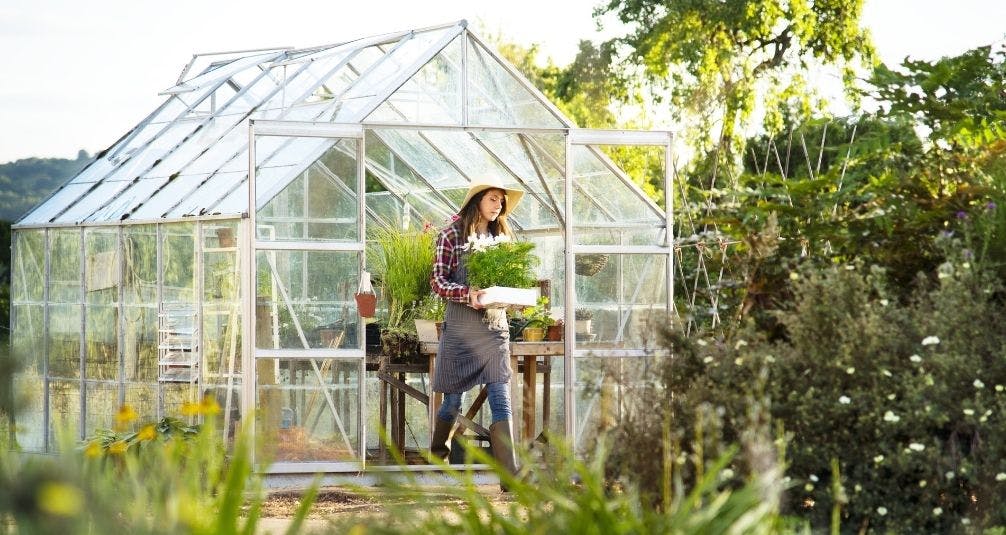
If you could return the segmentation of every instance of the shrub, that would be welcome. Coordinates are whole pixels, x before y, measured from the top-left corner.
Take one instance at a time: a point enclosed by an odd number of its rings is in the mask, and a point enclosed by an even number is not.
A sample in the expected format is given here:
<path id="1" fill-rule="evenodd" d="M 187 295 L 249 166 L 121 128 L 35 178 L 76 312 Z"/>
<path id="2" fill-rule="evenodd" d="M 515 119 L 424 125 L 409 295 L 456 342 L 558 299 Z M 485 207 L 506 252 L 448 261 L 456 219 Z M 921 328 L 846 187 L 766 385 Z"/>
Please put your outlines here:
<path id="1" fill-rule="evenodd" d="M 1006 524 L 1006 419 L 1006 334 L 999 322 L 1005 313 L 1001 283 L 964 252 L 948 254 L 933 282 L 920 277 L 910 298 L 901 303 L 889 296 L 884 271 L 852 265 L 803 270 L 792 275 L 793 302 L 776 313 L 786 338 L 771 342 L 749 327 L 728 338 L 709 336 L 686 337 L 669 328 L 665 341 L 675 354 L 661 368 L 658 385 L 649 392 L 648 406 L 665 406 L 657 415 L 645 413 L 616 431 L 641 454 L 614 459 L 609 469 L 635 475 L 642 489 L 660 488 L 653 453 L 660 443 L 653 430 L 663 421 L 683 446 L 686 457 L 710 453 L 702 449 L 736 441 L 752 426 L 752 408 L 764 400 L 768 416 L 787 434 L 786 461 L 793 485 L 784 509 L 808 519 L 816 530 L 837 522 L 847 531 L 948 532 L 969 525 L 976 528 Z M 732 468 L 738 473 L 752 469 L 737 462 Z M 701 476 L 693 472 L 686 475 L 692 482 Z"/>

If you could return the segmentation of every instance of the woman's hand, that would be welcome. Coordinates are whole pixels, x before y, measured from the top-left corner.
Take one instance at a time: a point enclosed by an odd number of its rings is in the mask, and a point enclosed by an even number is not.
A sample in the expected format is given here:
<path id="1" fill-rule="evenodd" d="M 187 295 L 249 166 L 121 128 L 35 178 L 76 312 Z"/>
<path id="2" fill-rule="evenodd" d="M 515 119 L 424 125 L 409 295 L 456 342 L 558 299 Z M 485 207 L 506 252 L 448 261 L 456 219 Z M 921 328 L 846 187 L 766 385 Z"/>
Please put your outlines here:
<path id="1" fill-rule="evenodd" d="M 481 295 L 485 293 L 484 290 L 473 290 L 475 289 L 469 291 L 469 306 L 477 310 L 480 310 L 484 308 L 479 301 Z"/>

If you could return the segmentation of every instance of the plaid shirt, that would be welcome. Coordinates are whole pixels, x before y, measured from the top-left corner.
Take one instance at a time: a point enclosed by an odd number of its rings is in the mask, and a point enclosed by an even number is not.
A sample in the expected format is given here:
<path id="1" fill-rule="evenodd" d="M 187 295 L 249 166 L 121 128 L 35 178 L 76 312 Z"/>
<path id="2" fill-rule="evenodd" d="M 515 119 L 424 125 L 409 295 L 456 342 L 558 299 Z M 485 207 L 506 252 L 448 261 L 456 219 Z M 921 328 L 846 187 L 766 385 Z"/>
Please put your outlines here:
<path id="1" fill-rule="evenodd" d="M 454 223 L 442 230 L 437 237 L 435 249 L 435 256 L 430 284 L 434 292 L 444 298 L 455 302 L 466 303 L 469 298 L 469 287 L 452 281 L 451 278 L 458 269 L 463 245 L 460 224 Z"/>

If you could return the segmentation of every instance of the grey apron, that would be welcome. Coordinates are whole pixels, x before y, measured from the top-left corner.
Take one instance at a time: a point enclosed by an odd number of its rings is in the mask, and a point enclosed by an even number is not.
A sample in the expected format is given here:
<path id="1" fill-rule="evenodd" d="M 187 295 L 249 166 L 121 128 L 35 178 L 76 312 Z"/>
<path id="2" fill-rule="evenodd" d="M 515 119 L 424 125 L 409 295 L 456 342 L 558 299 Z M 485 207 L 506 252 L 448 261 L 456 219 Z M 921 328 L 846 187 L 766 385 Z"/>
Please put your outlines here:
<path id="1" fill-rule="evenodd" d="M 433 391 L 447 393 L 462 393 L 478 385 L 499 382 L 509 382 L 511 377 L 509 342 L 509 330 L 506 325 L 492 326 L 483 321 L 485 314 L 484 310 L 476 310 L 465 304 L 447 301 L 444 322 L 432 382 Z M 465 262 L 466 253 L 462 252 L 457 268 L 450 278 L 451 282 L 467 285 L 467 272 Z"/>

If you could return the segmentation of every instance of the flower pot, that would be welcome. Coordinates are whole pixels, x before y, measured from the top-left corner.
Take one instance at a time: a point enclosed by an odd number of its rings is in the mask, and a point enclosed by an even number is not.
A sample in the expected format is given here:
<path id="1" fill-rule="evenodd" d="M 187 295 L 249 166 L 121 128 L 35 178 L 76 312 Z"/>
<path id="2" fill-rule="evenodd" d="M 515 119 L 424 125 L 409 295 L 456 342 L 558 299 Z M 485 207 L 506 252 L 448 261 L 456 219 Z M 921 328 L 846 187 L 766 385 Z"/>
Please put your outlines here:
<path id="1" fill-rule="evenodd" d="M 436 322 L 432 320 L 417 319 L 414 320 L 418 337 L 420 342 L 437 342 L 439 339 L 439 333 L 436 326 Z"/>
<path id="2" fill-rule="evenodd" d="M 575 320 L 575 332 L 582 334 L 592 334 L 592 320 L 588 319 L 589 320 Z"/>
<path id="3" fill-rule="evenodd" d="M 541 327 L 527 327 L 522 331 L 523 335 L 524 341 L 543 341 L 545 334 L 545 329 Z"/>
<path id="4" fill-rule="evenodd" d="M 557 324 L 547 327 L 546 340 L 551 341 L 560 341 L 563 339 L 564 327 L 562 324 Z"/>
<path id="5" fill-rule="evenodd" d="M 360 317 L 374 317 L 376 312 L 376 303 L 377 301 L 376 294 L 372 293 L 356 293 L 355 297 Z"/>

